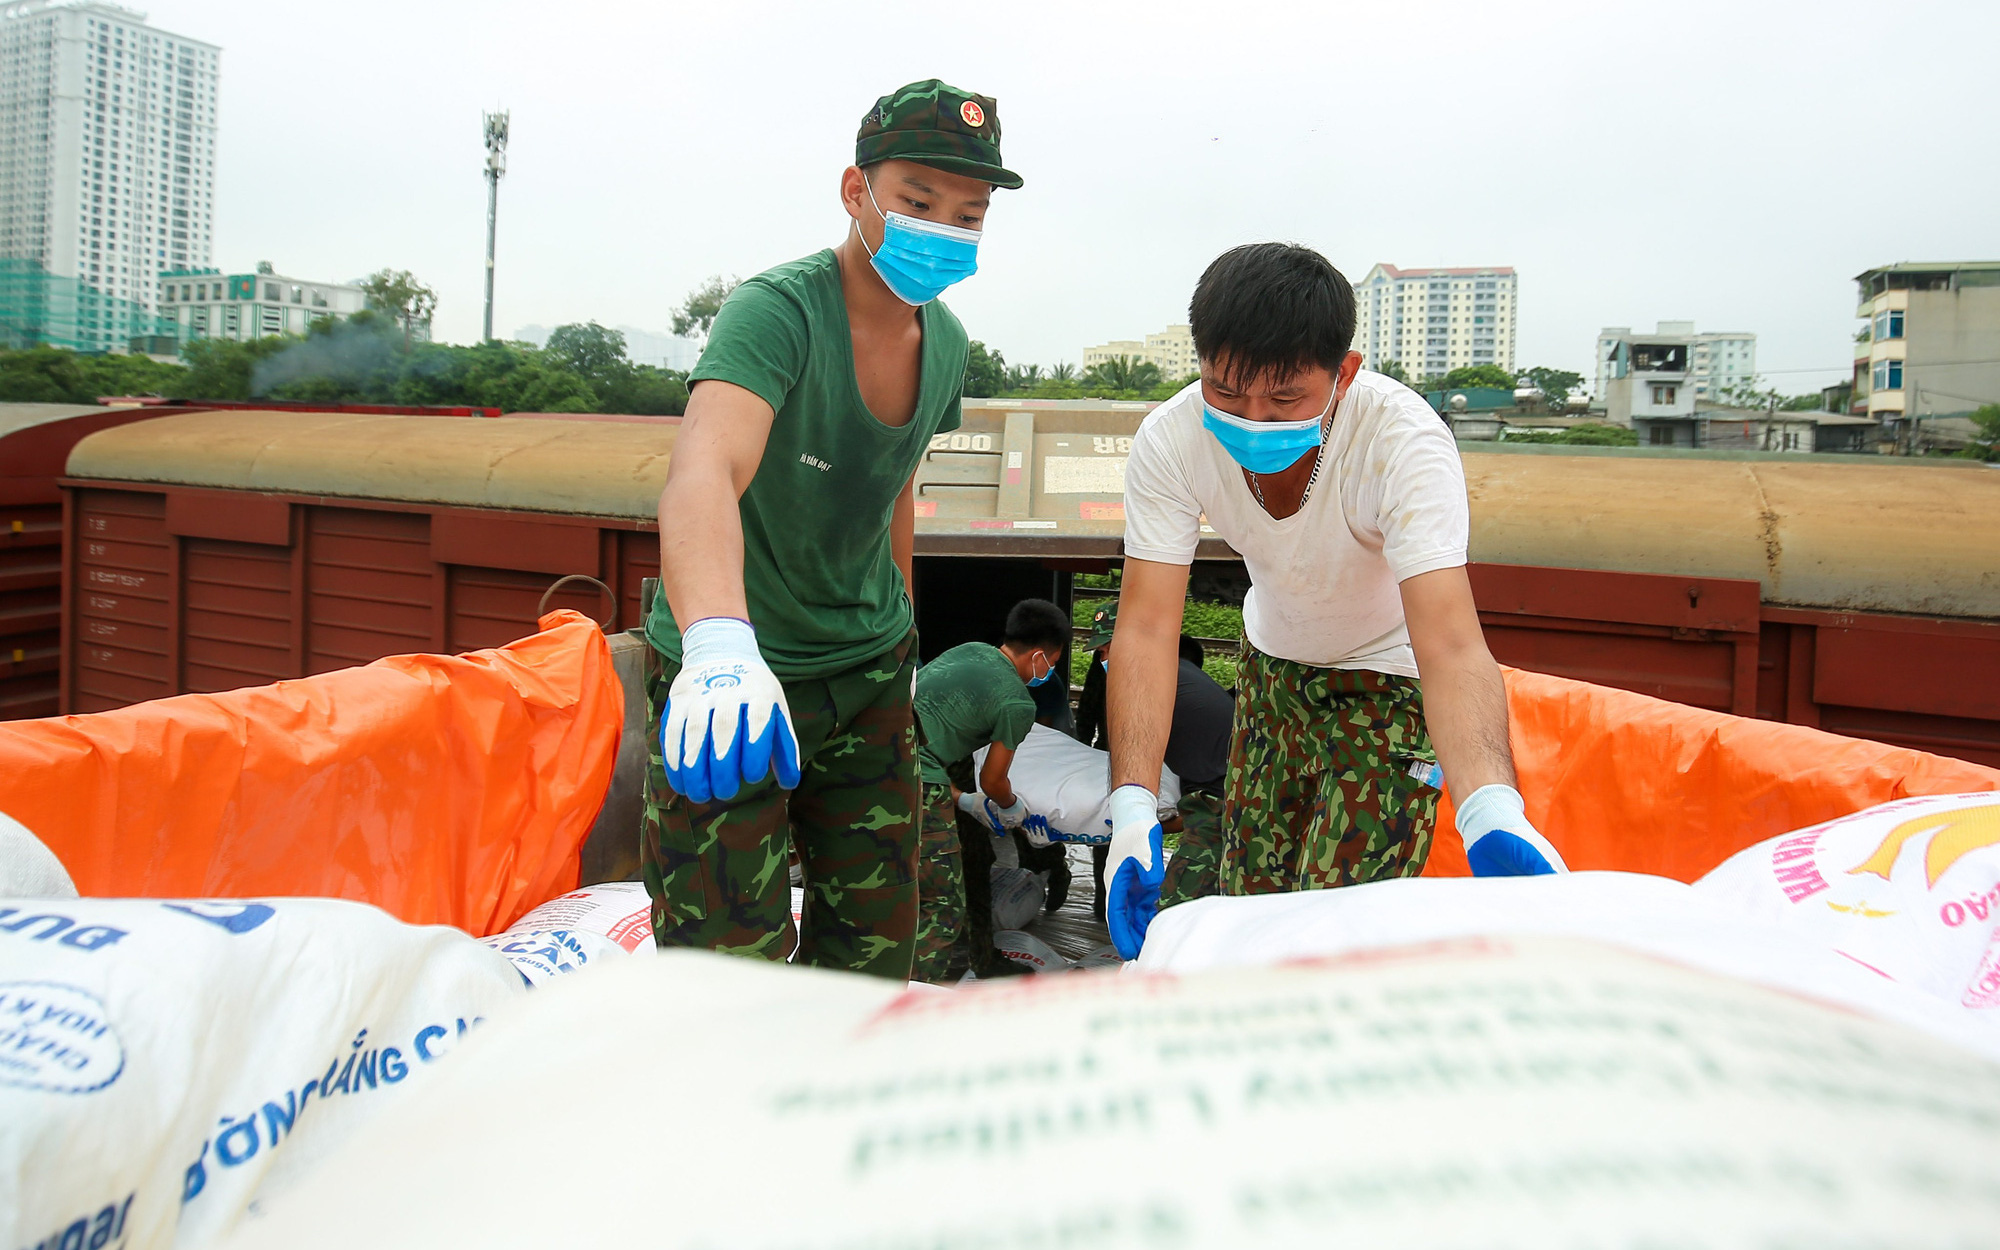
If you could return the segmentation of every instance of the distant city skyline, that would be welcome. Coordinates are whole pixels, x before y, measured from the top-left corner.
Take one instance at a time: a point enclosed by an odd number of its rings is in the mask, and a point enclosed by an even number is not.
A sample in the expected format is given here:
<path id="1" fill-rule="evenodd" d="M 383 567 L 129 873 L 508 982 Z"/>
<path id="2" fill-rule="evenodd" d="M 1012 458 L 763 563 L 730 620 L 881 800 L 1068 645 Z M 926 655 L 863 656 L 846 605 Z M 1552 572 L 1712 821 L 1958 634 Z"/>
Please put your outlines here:
<path id="1" fill-rule="evenodd" d="M 1810 8 L 1693 2 L 1664 24 L 1651 11 L 1546 0 L 1530 12 L 1449 0 L 1352 10 L 1274 0 L 1202 20 L 1202 89 L 1163 91 L 1163 69 L 1189 58 L 1190 24 L 1027 0 L 1000 23 L 984 10 L 924 7 L 922 22 L 854 23 L 852 12 L 793 2 L 681 7 L 578 2 L 560 16 L 516 1 L 276 6 L 244 0 L 169 0 L 153 3 L 150 25 L 221 44 L 240 73 L 222 75 L 215 240 L 223 256 L 283 258 L 289 271 L 334 276 L 405 267 L 439 290 L 438 336 L 463 343 L 478 338 L 484 267 L 483 111 L 511 110 L 509 173 L 500 195 L 496 324 L 665 326 L 673 306 L 711 274 L 749 274 L 839 242 L 849 225 L 835 193 L 859 118 L 881 92 L 933 74 L 997 98 L 1006 156 L 1027 186 L 995 196 L 976 276 L 945 297 L 971 335 L 1024 364 L 1074 360 L 1079 346 L 1186 321 L 1187 298 L 1206 263 L 1238 242 L 1284 238 L 1317 247 L 1355 281 L 1383 257 L 1452 268 L 1504 260 L 1524 274 L 1514 364 L 1595 372 L 1587 354 L 1600 327 L 1677 318 L 1756 331 L 1763 377 L 1792 393 L 1847 377 L 1855 331 L 1853 274 L 1896 261 L 1992 257 L 2000 168 L 1969 155 L 2000 147 L 2000 121 L 1978 73 L 1938 73 L 1896 109 L 1856 108 L 1840 84 L 1880 6 L 1835 0 Z M 1968 49 L 2000 43 L 2000 7 L 1983 0 L 1939 0 L 1899 19 L 1897 39 Z M 1896 168 L 1949 176 L 1951 193 L 1900 197 L 1894 212 L 1875 212 L 1828 178 L 1864 151 L 1895 153 Z M 1409 49 L 1449 42 L 1510 73 L 1436 75 L 1415 91 Z M 1268 55 L 1273 48 L 1341 48 L 1318 68 L 1274 73 Z M 1646 152 L 1699 143 L 1700 163 L 1640 164 Z M 1393 99 L 1396 161 L 1371 146 L 1389 111 Z M 738 75 L 746 63 L 784 90 L 743 93 Z M 1143 134 L 1140 160 L 1115 158 L 1110 135 Z M 1642 124 L 1634 101 L 1673 100 Z"/>

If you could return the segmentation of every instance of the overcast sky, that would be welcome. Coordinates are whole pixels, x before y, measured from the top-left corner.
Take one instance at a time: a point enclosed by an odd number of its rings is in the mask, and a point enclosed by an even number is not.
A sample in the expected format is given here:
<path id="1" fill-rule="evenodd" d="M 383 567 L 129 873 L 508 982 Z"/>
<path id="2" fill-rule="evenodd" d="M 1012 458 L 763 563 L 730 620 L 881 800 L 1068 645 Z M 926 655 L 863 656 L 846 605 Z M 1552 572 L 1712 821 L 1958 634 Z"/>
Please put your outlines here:
<path id="1" fill-rule="evenodd" d="M 972 334 L 1017 362 L 1077 361 L 1084 346 L 1181 322 L 1197 274 L 1223 248 L 1263 238 L 1308 243 L 1357 280 L 1372 265 L 1514 265 L 1522 276 L 1518 362 L 1587 370 L 1598 327 L 1692 318 L 1700 328 L 1756 331 L 1760 366 L 1782 390 L 1800 391 L 1844 377 L 1855 328 L 1853 274 L 1882 262 L 2000 257 L 2000 111 L 1984 61 L 2000 42 L 2000 2 L 1606 3 L 1089 3 L 683 3 L 163 0 L 149 6 L 153 25 L 222 45 L 216 265 L 240 273 L 264 258 L 297 277 L 349 279 L 385 266 L 409 269 L 439 290 L 438 336 L 466 343 L 480 334 L 485 201 L 481 109 L 512 109 L 510 168 L 501 190 L 496 331 L 590 319 L 662 329 L 684 292 L 712 273 L 747 275 L 838 241 L 847 222 L 835 194 L 860 116 L 886 90 L 931 75 L 998 98 L 1005 158 L 1028 185 L 996 194 L 978 275 L 946 297 Z"/>

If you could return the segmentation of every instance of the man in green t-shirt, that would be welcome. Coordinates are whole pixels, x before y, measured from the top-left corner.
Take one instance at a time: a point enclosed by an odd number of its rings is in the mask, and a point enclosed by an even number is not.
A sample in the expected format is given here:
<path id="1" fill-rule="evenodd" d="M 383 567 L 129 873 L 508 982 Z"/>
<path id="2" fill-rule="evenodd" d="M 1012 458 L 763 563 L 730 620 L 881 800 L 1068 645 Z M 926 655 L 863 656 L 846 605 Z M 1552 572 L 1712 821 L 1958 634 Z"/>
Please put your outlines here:
<path id="1" fill-rule="evenodd" d="M 971 274 L 992 188 L 1022 185 L 1001 163 L 994 101 L 927 79 L 882 97 L 864 118 L 839 192 L 851 226 L 840 246 L 759 274 L 737 288 L 719 312 L 696 370 L 659 509 L 663 590 L 646 624 L 653 653 L 647 688 L 653 755 L 646 780 L 642 853 L 658 943 L 780 959 L 907 979 L 913 962 L 918 783 L 911 706 L 916 660 L 909 586 L 914 540 L 914 474 L 933 434 L 957 428 L 968 338 L 936 295 Z M 801 926 L 792 926 L 787 865 L 795 843 L 806 889 Z"/>
<path id="2" fill-rule="evenodd" d="M 920 904 L 913 980 L 940 981 L 948 978 L 954 948 L 965 949 L 971 968 L 984 976 L 994 971 L 988 881 L 994 858 L 989 840 L 961 845 L 957 822 L 957 794 L 980 792 L 985 822 L 998 834 L 1023 825 L 1030 817 L 1009 780 L 1013 755 L 1036 721 L 1036 702 L 1028 687 L 1041 687 L 1058 674 L 1071 632 L 1069 617 L 1051 601 L 1031 599 L 1019 602 L 1008 612 L 1002 644 L 968 643 L 947 650 L 919 669 L 914 699 L 921 767 L 923 813 L 918 872 Z M 972 754 L 988 747 L 976 780 L 972 776 Z"/>

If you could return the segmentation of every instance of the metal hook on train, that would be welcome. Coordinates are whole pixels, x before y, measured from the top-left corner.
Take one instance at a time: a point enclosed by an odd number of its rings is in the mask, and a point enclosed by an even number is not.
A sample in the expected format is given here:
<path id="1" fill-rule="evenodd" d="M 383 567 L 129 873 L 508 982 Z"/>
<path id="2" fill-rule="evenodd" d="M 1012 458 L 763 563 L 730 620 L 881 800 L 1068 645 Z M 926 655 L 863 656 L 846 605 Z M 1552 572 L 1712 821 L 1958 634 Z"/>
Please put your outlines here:
<path id="1" fill-rule="evenodd" d="M 598 622 L 601 628 L 610 631 L 617 614 L 617 597 L 607 584 L 592 576 L 579 574 L 570 574 L 557 579 L 545 590 L 538 604 L 536 614 L 537 618 L 546 613 L 551 597 L 567 583 L 575 581 L 587 582 L 598 588 L 611 603 L 611 614 Z"/>

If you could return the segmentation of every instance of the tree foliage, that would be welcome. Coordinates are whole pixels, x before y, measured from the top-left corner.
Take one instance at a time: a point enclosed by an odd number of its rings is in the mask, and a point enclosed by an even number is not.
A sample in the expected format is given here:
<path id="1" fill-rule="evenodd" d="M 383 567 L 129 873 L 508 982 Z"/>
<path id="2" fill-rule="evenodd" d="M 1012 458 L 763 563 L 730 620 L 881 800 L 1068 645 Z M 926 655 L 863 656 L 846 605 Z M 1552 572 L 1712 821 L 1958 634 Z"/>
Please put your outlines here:
<path id="1" fill-rule="evenodd" d="M 1474 365 L 1454 369 L 1439 377 L 1430 379 L 1424 390 L 1453 390 L 1477 388 L 1494 388 L 1512 391 L 1516 386 L 1515 376 L 1507 370 L 1497 365 Z"/>
<path id="2" fill-rule="evenodd" d="M 1566 402 L 1572 392 L 1581 387 L 1584 380 L 1582 374 L 1548 367 L 1538 366 L 1524 370 L 1521 376 L 1533 386 L 1541 390 L 1548 405 L 1552 407 L 1559 407 Z"/>
<path id="3" fill-rule="evenodd" d="M 1376 371 L 1394 380 L 1407 386 L 1412 385 L 1412 381 L 1403 365 L 1397 360 L 1383 360 L 1378 366 Z"/>
<path id="4" fill-rule="evenodd" d="M 405 346 L 412 341 L 414 323 L 429 320 L 436 310 L 436 292 L 417 279 L 410 271 L 384 268 L 371 275 L 360 284 L 370 307 L 388 315 L 403 327 Z"/>
<path id="5" fill-rule="evenodd" d="M 2000 403 L 1985 405 L 1968 414 L 1975 427 L 1976 433 L 1962 454 L 1967 457 L 1992 462 L 2000 462 Z"/>
<path id="6" fill-rule="evenodd" d="M 1584 423 L 1564 430 L 1545 430 L 1509 431 L 1506 441 L 1512 443 L 1584 446 L 1638 446 L 1637 432 L 1633 429 L 1594 423 Z"/>
<path id="7" fill-rule="evenodd" d="M 691 291 L 680 306 L 672 314 L 672 329 L 674 334 L 681 336 L 707 336 L 722 305 L 742 280 L 732 277 L 725 279 L 719 275 L 713 275 L 700 286 Z"/>
<path id="8" fill-rule="evenodd" d="M 387 315 L 365 310 L 345 320 L 321 319 L 304 335 L 249 340 L 201 339 L 184 345 L 180 366 L 133 356 L 82 356 L 50 346 L 0 354 L 0 400 L 87 403 L 104 396 L 149 394 L 187 400 L 279 400 L 304 402 L 496 407 L 509 412 L 613 412 L 663 416 L 684 413 L 688 395 L 684 373 L 630 362 L 622 335 L 593 323 L 558 327 L 546 348 L 497 340 L 470 346 L 408 342 Z"/>
<path id="9" fill-rule="evenodd" d="M 1008 371 L 1005 360 L 1001 353 L 988 349 L 981 341 L 973 340 L 969 345 L 963 393 L 967 397 L 985 398 L 1000 396 L 1007 391 Z"/>
<path id="10" fill-rule="evenodd" d="M 1107 397 L 1138 392 L 1149 392 L 1161 386 L 1164 379 L 1159 367 L 1151 361 L 1139 360 L 1124 356 L 1118 356 L 1088 367 L 1082 374 L 1080 382 L 1087 393 Z"/>

